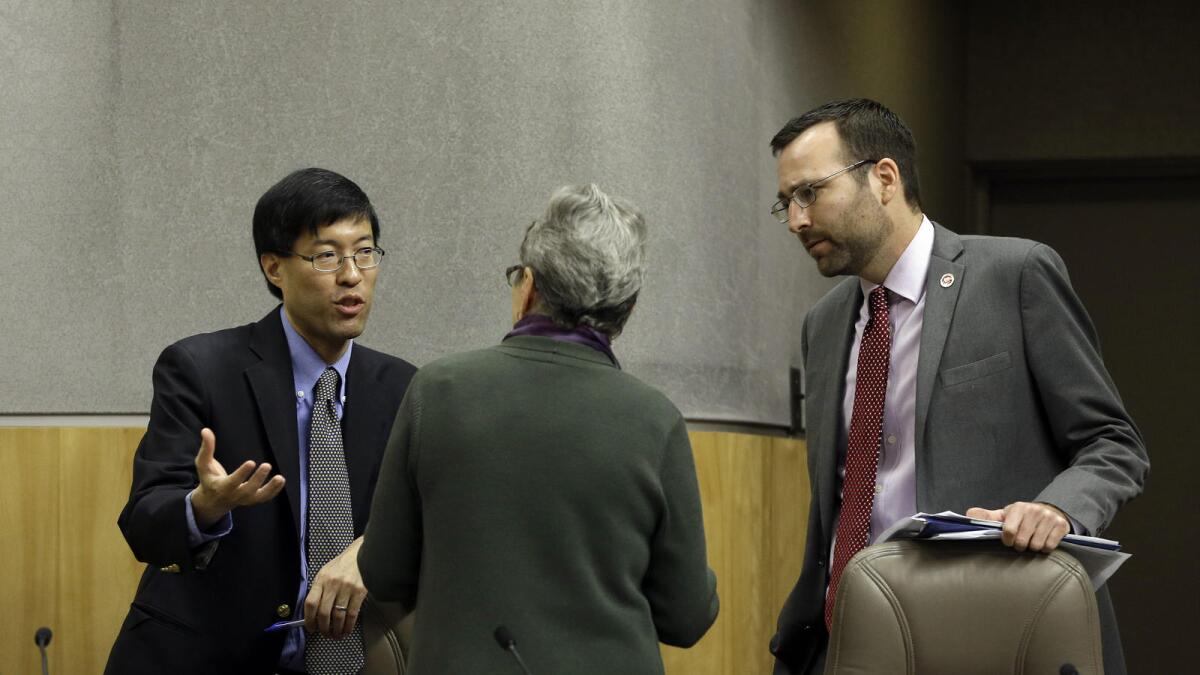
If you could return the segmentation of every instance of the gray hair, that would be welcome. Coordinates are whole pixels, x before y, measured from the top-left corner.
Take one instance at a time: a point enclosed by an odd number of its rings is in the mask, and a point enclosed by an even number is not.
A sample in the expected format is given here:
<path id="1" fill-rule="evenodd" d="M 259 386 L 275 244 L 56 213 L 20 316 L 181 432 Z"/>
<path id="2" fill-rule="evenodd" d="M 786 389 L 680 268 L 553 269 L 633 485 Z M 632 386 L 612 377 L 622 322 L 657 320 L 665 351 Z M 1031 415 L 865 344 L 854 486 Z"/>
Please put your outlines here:
<path id="1" fill-rule="evenodd" d="M 594 184 L 584 186 L 564 186 L 552 195 L 543 219 L 532 222 L 520 247 L 520 262 L 534 269 L 536 287 L 541 300 L 535 310 L 548 316 L 560 325 L 571 329 L 579 325 L 590 326 L 613 337 L 620 333 L 634 305 L 644 277 L 646 226 L 643 216 L 631 202 L 606 194 Z"/>

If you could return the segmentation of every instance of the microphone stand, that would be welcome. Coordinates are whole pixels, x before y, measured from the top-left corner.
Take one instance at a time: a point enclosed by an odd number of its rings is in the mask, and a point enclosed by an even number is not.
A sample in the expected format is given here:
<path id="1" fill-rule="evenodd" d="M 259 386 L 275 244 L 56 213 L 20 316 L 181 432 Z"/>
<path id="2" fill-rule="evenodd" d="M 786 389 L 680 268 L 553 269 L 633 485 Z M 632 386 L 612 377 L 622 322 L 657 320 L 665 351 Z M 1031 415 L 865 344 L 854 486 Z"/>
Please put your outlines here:
<path id="1" fill-rule="evenodd" d="M 516 648 L 516 642 L 514 637 L 510 631 L 504 626 L 498 626 L 493 633 L 495 639 L 499 646 L 513 656 L 524 675 L 533 675 L 527 667 L 523 661 Z"/>
<path id="2" fill-rule="evenodd" d="M 41 659 L 42 675 L 48 675 L 48 661 L 46 649 L 52 638 L 52 631 L 46 627 L 40 627 L 35 634 L 35 643 L 39 648 Z"/>

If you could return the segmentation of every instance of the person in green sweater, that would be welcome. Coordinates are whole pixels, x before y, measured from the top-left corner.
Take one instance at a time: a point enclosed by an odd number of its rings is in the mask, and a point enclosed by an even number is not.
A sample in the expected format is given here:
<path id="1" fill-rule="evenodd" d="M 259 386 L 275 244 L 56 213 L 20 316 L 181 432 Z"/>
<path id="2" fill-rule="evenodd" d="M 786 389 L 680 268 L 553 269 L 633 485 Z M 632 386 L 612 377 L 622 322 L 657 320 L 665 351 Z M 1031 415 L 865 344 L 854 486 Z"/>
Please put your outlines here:
<path id="1" fill-rule="evenodd" d="M 399 410 L 384 457 L 358 563 L 368 592 L 376 599 L 400 601 L 416 611 L 409 663 L 410 674 L 519 673 L 519 666 L 492 638 L 499 626 L 518 641 L 520 656 L 534 674 L 663 673 L 659 642 L 687 648 L 702 638 L 719 613 L 715 576 L 708 566 L 698 485 L 685 420 L 666 396 L 622 370 L 610 346 L 633 310 L 644 276 L 646 224 L 634 206 L 591 185 L 561 188 L 552 197 L 544 217 L 530 225 L 520 248 L 520 263 L 505 271 L 512 295 L 513 329 L 497 347 L 445 357 L 422 368 L 412 380 Z"/>

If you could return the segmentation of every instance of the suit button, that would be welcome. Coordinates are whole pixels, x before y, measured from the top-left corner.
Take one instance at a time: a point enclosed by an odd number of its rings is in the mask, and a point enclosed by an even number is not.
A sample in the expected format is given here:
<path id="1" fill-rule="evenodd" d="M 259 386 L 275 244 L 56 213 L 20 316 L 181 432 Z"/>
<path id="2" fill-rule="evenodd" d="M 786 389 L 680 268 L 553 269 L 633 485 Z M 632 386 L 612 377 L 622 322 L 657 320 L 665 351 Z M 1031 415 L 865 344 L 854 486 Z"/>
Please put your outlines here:
<path id="1" fill-rule="evenodd" d="M 282 604 L 277 607 L 276 613 L 279 618 L 288 618 L 291 614 L 291 609 L 290 605 L 286 604 Z"/>
<path id="2" fill-rule="evenodd" d="M 823 567 L 825 566 L 825 562 L 823 561 L 818 561 L 817 563 L 818 567 Z"/>
<path id="3" fill-rule="evenodd" d="M 181 569 L 178 564 L 171 564 L 166 566 L 159 568 L 161 572 L 168 573 L 180 573 Z"/>

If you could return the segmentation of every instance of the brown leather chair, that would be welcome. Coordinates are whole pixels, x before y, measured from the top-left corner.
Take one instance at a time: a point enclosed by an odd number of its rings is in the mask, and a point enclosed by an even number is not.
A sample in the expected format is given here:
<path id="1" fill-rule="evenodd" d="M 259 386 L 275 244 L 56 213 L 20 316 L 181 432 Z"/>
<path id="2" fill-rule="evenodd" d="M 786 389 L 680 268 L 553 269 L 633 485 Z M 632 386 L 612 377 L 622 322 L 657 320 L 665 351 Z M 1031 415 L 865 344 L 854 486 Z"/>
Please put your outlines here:
<path id="1" fill-rule="evenodd" d="M 404 675 L 407 670 L 407 656 L 415 613 L 406 611 L 399 603 L 380 602 L 369 599 L 364 603 L 361 617 L 363 632 L 365 664 L 358 675 Z"/>
<path id="2" fill-rule="evenodd" d="M 1060 549 L 1048 554 L 1019 553 L 996 541 L 958 542 L 906 540 L 868 546 L 851 559 L 843 574 L 834 611 L 825 671 L 826 675 L 901 674 L 1060 674 L 1069 663 L 1082 675 L 1103 674 L 1098 608 L 1089 577 L 1078 561 Z"/>

